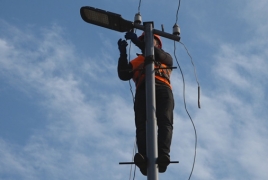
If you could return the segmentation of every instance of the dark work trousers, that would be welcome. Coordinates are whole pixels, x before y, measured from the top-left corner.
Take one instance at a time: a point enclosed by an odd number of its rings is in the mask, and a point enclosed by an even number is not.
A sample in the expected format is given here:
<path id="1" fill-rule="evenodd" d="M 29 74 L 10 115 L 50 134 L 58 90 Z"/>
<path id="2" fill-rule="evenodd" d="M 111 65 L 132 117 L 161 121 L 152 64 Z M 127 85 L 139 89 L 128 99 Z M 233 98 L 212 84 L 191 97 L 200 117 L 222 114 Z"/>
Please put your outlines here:
<path id="1" fill-rule="evenodd" d="M 156 85 L 156 114 L 158 130 L 158 156 L 165 155 L 169 156 L 172 137 L 173 125 L 173 116 L 174 102 L 172 90 L 168 87 L 164 85 Z M 145 87 L 141 87 L 136 90 L 135 100 L 134 107 L 135 114 L 136 136 L 138 148 L 139 153 L 146 157 L 146 92 Z"/>

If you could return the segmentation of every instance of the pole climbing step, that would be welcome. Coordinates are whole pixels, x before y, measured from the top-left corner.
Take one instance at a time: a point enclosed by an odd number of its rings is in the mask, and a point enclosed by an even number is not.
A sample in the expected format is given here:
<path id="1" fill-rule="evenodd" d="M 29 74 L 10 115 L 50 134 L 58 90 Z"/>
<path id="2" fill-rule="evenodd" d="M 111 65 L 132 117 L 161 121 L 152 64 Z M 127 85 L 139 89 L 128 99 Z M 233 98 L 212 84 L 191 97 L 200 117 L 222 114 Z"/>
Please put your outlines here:
<path id="1" fill-rule="evenodd" d="M 119 162 L 119 165 L 123 165 L 136 164 L 134 162 Z M 179 161 L 170 161 L 170 163 L 179 163 Z M 157 161 L 156 164 L 158 164 Z"/>

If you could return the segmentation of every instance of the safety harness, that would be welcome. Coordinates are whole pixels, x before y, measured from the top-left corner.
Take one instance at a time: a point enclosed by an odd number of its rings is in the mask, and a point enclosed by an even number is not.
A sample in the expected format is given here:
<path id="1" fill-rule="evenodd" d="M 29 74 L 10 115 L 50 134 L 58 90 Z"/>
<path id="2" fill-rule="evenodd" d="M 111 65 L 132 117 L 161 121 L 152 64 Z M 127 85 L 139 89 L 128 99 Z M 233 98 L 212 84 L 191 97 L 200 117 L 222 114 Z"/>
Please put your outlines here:
<path id="1" fill-rule="evenodd" d="M 131 63 L 133 67 L 133 81 L 134 81 L 136 85 L 136 89 L 138 88 L 140 84 L 144 81 L 145 77 L 145 57 L 141 55 L 137 55 L 139 56 L 137 57 L 131 61 Z M 172 69 L 167 66 L 166 65 L 156 61 L 154 61 L 155 74 L 155 78 L 166 84 L 171 88 L 170 80 L 170 76 Z"/>

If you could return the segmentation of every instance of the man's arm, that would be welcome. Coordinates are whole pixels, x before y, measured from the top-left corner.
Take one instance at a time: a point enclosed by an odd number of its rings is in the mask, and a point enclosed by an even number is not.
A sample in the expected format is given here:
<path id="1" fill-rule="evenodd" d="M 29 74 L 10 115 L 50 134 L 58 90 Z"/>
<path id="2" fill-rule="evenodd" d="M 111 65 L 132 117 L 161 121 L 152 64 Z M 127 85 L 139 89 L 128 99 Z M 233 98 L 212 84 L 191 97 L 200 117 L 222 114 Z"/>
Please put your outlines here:
<path id="1" fill-rule="evenodd" d="M 154 46 L 154 50 L 155 60 L 160 62 L 161 63 L 171 67 L 173 66 L 173 60 L 170 54 L 165 52 L 165 51 L 159 48 L 155 47 Z"/>
<path id="2" fill-rule="evenodd" d="M 122 80 L 127 81 L 125 80 L 130 80 L 132 77 L 133 76 L 132 67 L 131 63 L 128 63 L 126 49 L 127 45 L 128 45 L 126 41 L 121 39 L 119 39 L 118 42 L 118 48 L 120 52 L 120 56 L 118 61 L 118 65 L 117 69 L 118 73 L 118 77 Z"/>
<path id="3" fill-rule="evenodd" d="M 125 55 L 120 55 L 118 62 L 118 66 L 117 70 L 118 72 L 118 76 L 121 80 L 125 81 L 130 80 L 133 76 L 132 68 L 132 64 L 130 63 L 128 63 L 127 56 L 127 54 L 123 54 Z"/>

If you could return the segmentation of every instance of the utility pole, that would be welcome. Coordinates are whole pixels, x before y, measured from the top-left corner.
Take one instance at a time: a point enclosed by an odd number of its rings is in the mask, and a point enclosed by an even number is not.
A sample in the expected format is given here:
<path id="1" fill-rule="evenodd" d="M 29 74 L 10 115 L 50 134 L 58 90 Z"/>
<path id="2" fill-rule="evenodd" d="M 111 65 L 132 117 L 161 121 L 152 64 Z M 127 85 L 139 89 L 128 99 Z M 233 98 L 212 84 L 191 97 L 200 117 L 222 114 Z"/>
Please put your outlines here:
<path id="1" fill-rule="evenodd" d="M 107 28 L 113 30 L 121 32 L 128 32 L 134 28 L 142 30 L 145 32 L 145 69 L 146 97 L 146 116 L 147 120 L 146 129 L 146 135 L 147 155 L 148 159 L 147 164 L 147 180 L 158 180 L 158 169 L 157 160 L 158 156 L 157 135 L 156 111 L 155 88 L 155 81 L 154 58 L 154 50 L 153 39 L 154 41 L 153 33 L 169 39 L 176 41 L 180 41 L 179 33 L 179 27 L 176 25 L 174 25 L 173 30 L 173 34 L 169 34 L 162 31 L 157 30 L 153 28 L 153 22 L 145 22 L 143 26 L 126 20 L 121 17 L 121 15 L 94 8 L 93 7 L 85 6 L 80 9 L 80 13 L 82 18 L 85 22 Z M 122 162 L 121 164 L 135 164 L 132 162 Z M 178 161 L 171 161 L 171 163 L 178 163 Z"/>
<path id="2" fill-rule="evenodd" d="M 146 114 L 147 118 L 146 131 L 146 142 L 148 162 L 147 171 L 147 176 L 148 180 L 158 180 L 158 167 L 156 163 L 158 156 L 157 140 L 156 119 L 156 111 L 155 88 L 155 84 L 154 61 L 154 53 L 153 38 L 154 40 L 153 33 L 153 23 L 151 22 L 146 22 L 145 24 L 144 22 L 145 29 L 144 27 L 145 37 L 145 72 L 146 94 Z"/>

